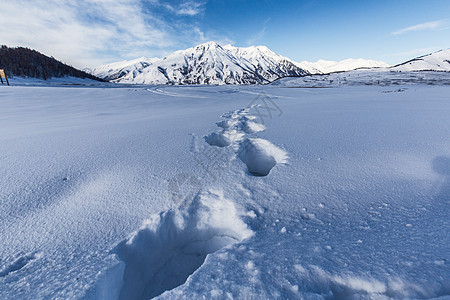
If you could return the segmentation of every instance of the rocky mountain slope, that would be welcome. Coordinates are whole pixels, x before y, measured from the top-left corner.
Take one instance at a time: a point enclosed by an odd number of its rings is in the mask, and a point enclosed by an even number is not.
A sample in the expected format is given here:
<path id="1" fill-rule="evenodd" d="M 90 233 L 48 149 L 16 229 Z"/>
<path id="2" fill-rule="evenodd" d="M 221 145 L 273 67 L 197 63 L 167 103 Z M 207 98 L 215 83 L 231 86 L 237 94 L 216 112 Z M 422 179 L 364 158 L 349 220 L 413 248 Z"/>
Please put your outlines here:
<path id="1" fill-rule="evenodd" d="M 213 41 L 194 47 L 177 51 L 161 59 L 140 59 L 101 66 L 92 70 L 93 74 L 114 82 L 142 84 L 255 84 L 268 83 L 279 78 L 289 76 L 301 76 L 309 73 L 302 69 L 292 61 L 275 53 L 264 46 L 241 48 L 228 45 L 223 47 Z"/>

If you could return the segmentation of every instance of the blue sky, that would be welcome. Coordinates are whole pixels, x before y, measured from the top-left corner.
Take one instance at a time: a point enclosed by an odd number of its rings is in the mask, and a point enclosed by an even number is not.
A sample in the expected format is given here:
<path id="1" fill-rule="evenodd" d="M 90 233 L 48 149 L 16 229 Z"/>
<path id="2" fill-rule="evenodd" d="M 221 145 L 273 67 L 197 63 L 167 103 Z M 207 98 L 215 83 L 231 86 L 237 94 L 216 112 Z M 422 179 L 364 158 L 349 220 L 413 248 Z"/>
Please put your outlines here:
<path id="1" fill-rule="evenodd" d="M 175 1 L 153 0 L 81 0 L 75 1 L 53 0 L 16 0 L 2 2 L 0 13 L 0 43 L 10 46 L 25 46 L 33 48 L 80 68 L 96 66 L 104 63 L 140 57 L 161 57 L 174 51 L 212 40 L 222 44 L 230 43 L 236 46 L 265 45 L 274 51 L 297 61 L 336 60 L 351 58 L 361 58 L 381 60 L 393 64 L 401 62 L 419 55 L 450 47 L 450 0 L 415 0 L 341 1 L 309 0 L 302 1 L 248 0 L 181 0 Z"/>

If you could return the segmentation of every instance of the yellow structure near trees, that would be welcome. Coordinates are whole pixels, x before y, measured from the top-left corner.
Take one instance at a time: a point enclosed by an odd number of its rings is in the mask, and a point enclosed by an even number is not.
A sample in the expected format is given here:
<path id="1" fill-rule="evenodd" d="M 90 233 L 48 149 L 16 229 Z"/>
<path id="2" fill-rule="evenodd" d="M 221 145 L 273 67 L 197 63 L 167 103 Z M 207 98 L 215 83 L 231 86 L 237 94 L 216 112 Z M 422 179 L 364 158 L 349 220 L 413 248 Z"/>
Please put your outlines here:
<path id="1" fill-rule="evenodd" d="M 9 82 L 5 72 L 4 69 L 0 69 L 0 79 L 2 84 L 4 83 L 3 80 L 4 79 L 5 79 L 8 86 L 9 86 Z"/>

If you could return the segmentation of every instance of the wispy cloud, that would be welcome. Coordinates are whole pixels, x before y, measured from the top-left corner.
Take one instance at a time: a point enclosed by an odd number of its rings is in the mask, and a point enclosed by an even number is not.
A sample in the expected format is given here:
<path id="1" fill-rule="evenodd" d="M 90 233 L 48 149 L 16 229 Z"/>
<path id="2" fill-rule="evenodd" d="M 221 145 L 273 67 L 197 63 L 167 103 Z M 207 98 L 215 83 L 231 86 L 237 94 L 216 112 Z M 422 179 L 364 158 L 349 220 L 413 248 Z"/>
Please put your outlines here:
<path id="1" fill-rule="evenodd" d="M 187 1 L 179 4 L 175 6 L 170 4 L 162 4 L 165 8 L 174 13 L 178 15 L 185 16 L 193 16 L 201 14 L 204 12 L 206 2 Z"/>
<path id="2" fill-rule="evenodd" d="M 437 51 L 442 49 L 443 48 L 435 47 L 430 47 L 426 48 L 421 48 L 413 49 L 405 51 L 390 53 L 386 53 L 379 56 L 384 60 L 389 60 L 389 62 L 393 65 L 399 64 L 417 57 L 429 54 Z"/>
<path id="3" fill-rule="evenodd" d="M 2 1 L 0 12 L 0 43 L 12 46 L 26 46 L 53 56 L 77 67 L 89 67 L 116 60 L 134 58 L 140 56 L 162 56 L 172 51 L 196 41 L 207 39 L 208 35 L 202 32 L 194 22 L 189 22 L 182 18 L 190 18 L 201 13 L 205 5 L 206 1 L 182 1 L 173 8 L 172 14 L 179 16 L 176 22 L 171 22 L 171 19 L 153 11 L 152 7 L 161 5 L 159 0 L 80 0 L 76 1 L 54 0 L 15 0 L 13 1 Z"/>
<path id="4" fill-rule="evenodd" d="M 430 47 L 428 48 L 421 48 L 409 50 L 407 51 L 392 53 L 382 55 L 382 56 L 387 57 L 401 57 L 399 56 L 413 58 L 419 56 L 429 54 L 437 51 L 441 49 L 437 47 Z"/>
<path id="5" fill-rule="evenodd" d="M 259 31 L 248 39 L 247 44 L 250 46 L 254 45 L 256 43 L 262 39 L 265 36 L 267 28 L 267 25 L 271 20 L 270 16 L 269 18 L 264 21 L 263 26 Z"/>
<path id="6" fill-rule="evenodd" d="M 255 45 L 255 43 L 256 43 L 262 39 L 266 33 L 266 31 L 267 29 L 265 25 L 263 28 L 250 38 L 247 42 L 248 45 L 251 46 Z"/>
<path id="7" fill-rule="evenodd" d="M 440 20 L 436 21 L 435 21 L 423 23 L 404 28 L 396 31 L 392 32 L 393 35 L 398 35 L 403 34 L 409 32 L 427 30 L 436 30 L 442 28 L 446 21 Z"/>

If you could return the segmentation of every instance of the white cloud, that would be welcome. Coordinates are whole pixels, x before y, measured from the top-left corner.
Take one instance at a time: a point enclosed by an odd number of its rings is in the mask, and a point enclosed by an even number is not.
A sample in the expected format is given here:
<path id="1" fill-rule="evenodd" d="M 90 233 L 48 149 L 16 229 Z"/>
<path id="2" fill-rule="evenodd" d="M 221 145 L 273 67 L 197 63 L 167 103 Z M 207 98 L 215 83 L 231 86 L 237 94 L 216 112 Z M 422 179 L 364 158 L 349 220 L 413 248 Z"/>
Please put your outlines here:
<path id="1" fill-rule="evenodd" d="M 250 38 L 247 42 L 248 46 L 253 46 L 264 37 L 265 34 L 267 29 L 266 29 L 265 25 L 263 28 Z"/>
<path id="2" fill-rule="evenodd" d="M 199 32 L 189 33 L 196 28 L 193 24 L 183 24 L 181 21 L 174 25 L 161 16 L 151 12 L 151 9 L 145 9 L 144 5 L 159 5 L 159 0 L 79 0 L 75 1 L 55 0 L 15 0 L 13 1 L 2 1 L 0 12 L 0 43 L 10 46 L 23 46 L 32 48 L 80 68 L 94 66 L 116 60 L 134 58 L 140 56 L 160 56 L 177 49 L 188 37 L 198 41 Z M 200 12 L 203 8 L 205 2 L 186 1 L 177 7 L 177 14 L 191 16 Z M 202 32 L 199 39 L 206 39 Z"/>
<path id="3" fill-rule="evenodd" d="M 445 22 L 441 20 L 437 20 L 439 21 L 435 21 L 423 23 L 408 27 L 392 32 L 393 35 L 398 35 L 413 31 L 432 30 L 436 30 L 442 27 L 443 26 Z"/>
<path id="4" fill-rule="evenodd" d="M 247 41 L 247 45 L 252 46 L 259 41 L 264 37 L 266 33 L 267 27 L 266 25 L 271 21 L 271 18 L 269 17 L 264 21 L 263 26 L 257 33 L 250 37 L 251 38 Z"/>
<path id="5" fill-rule="evenodd" d="M 177 6 L 170 5 L 168 4 L 164 4 L 164 7 L 171 11 L 172 12 L 178 15 L 190 16 L 194 16 L 200 14 L 204 12 L 206 2 L 185 1 L 187 2 L 183 2 Z"/>

